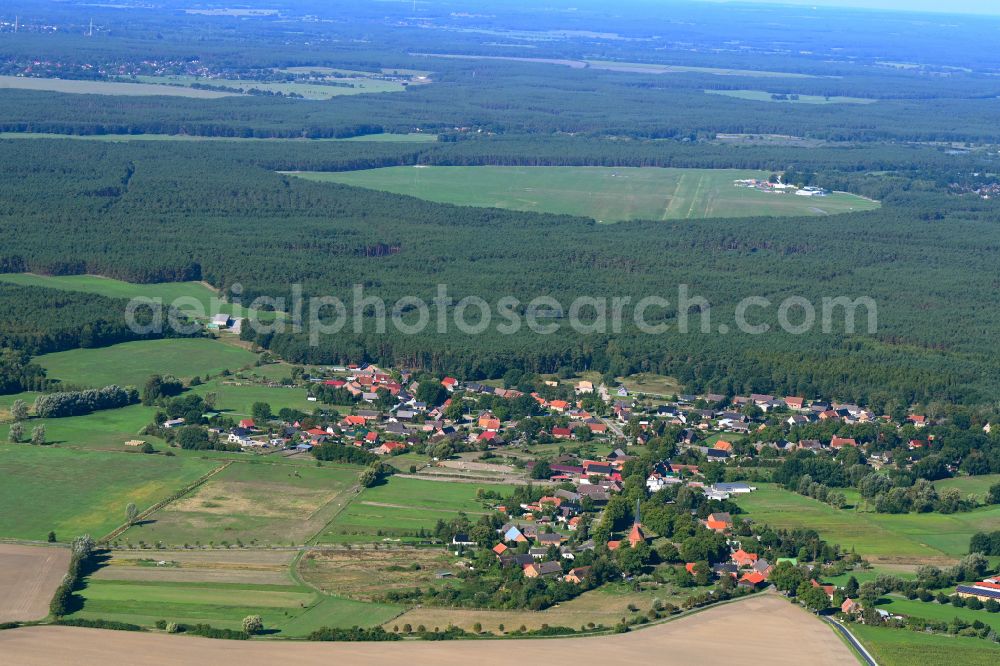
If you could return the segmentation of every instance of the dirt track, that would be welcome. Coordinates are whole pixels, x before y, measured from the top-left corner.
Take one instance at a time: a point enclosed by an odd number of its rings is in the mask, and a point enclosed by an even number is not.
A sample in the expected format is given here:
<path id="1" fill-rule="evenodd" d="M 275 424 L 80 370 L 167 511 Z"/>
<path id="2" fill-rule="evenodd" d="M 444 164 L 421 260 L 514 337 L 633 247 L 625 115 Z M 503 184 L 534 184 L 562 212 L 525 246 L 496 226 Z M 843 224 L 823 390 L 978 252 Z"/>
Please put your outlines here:
<path id="1" fill-rule="evenodd" d="M 71 553 L 67 548 L 0 544 L 0 622 L 40 620 L 46 616 L 53 593 L 67 572 Z"/>
<path id="2" fill-rule="evenodd" d="M 71 663 L 75 666 L 130 664 L 168 666 L 207 663 L 218 665 L 261 666 L 311 664 L 406 664 L 410 666 L 467 666 L 471 663 L 507 663 L 513 659 L 533 663 L 585 663 L 748 664 L 831 666 L 856 663 L 855 657 L 831 630 L 817 619 L 778 596 L 766 595 L 722 606 L 674 622 L 622 635 L 568 639 L 366 643 L 236 642 L 187 637 L 49 626 L 0 631 L 0 654 L 7 663 L 25 665 Z"/>

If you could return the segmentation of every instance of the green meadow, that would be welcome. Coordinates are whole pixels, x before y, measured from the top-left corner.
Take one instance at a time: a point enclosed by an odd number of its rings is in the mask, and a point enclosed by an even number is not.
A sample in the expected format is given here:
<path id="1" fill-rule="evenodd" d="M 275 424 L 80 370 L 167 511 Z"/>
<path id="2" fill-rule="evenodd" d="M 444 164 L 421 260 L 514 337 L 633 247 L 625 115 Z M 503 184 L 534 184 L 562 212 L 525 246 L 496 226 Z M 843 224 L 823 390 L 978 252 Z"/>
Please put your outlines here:
<path id="1" fill-rule="evenodd" d="M 877 606 L 894 614 L 917 617 L 935 621 L 948 622 L 957 617 L 964 621 L 971 623 L 978 620 L 1000 632 L 1000 614 L 990 613 L 983 609 L 977 610 L 966 608 L 957 608 L 949 604 L 940 604 L 936 602 L 924 602 L 917 600 L 909 600 L 899 595 L 889 595 Z"/>
<path id="2" fill-rule="evenodd" d="M 814 528 L 824 539 L 847 548 L 854 547 L 864 557 L 887 562 L 918 562 L 927 559 L 933 561 L 958 558 L 968 552 L 969 539 L 976 531 L 1000 529 L 1000 507 L 985 507 L 971 512 L 946 515 L 936 513 L 916 514 L 883 514 L 835 509 L 824 503 L 782 489 L 770 484 L 759 484 L 757 492 L 738 497 L 737 501 L 750 518 L 777 528 Z"/>
<path id="3" fill-rule="evenodd" d="M 774 215 L 825 215 L 878 208 L 879 203 L 847 193 L 833 193 L 824 197 L 807 197 L 786 193 L 770 193 L 733 185 L 735 180 L 753 178 L 766 179 L 770 172 L 729 169 L 629 168 L 590 167 L 492 167 L 406 166 L 342 172 L 300 172 L 294 176 L 322 182 L 333 182 L 417 197 L 435 202 L 591 217 L 600 222 L 616 222 L 633 219 L 671 220 Z"/>
<path id="4" fill-rule="evenodd" d="M 876 627 L 854 624 L 849 628 L 872 654 L 880 666 L 911 666 L 916 663 L 931 664 L 960 664 L 964 666 L 994 666 L 1000 659 L 1000 645 L 983 639 L 935 634 L 926 634 L 907 630 Z"/>
<path id="5" fill-rule="evenodd" d="M 382 624 L 402 612 L 403 608 L 386 604 L 370 603 L 320 594 L 303 585 L 261 585 L 249 584 L 90 580 L 80 594 L 84 600 L 83 608 L 69 617 L 122 621 L 152 628 L 158 620 L 185 623 L 206 623 L 220 628 L 239 629 L 243 618 L 251 614 L 261 614 L 266 629 L 288 637 L 302 637 L 314 630 L 326 626 L 372 626 Z"/>
<path id="6" fill-rule="evenodd" d="M 31 419 L 25 425 L 25 431 L 29 433 L 34 426 L 44 424 L 47 444 L 63 447 L 73 447 L 121 451 L 126 441 L 137 438 L 147 440 L 160 450 L 162 442 L 159 438 L 140 435 L 140 431 L 153 422 L 156 408 L 137 404 L 118 409 L 104 410 L 85 415 L 61 418 L 41 419 Z M 6 442 L 9 426 L 0 426 L 0 433 Z"/>
<path id="7" fill-rule="evenodd" d="M 43 355 L 36 358 L 36 362 L 46 369 L 48 376 L 72 384 L 98 387 L 112 384 L 140 386 L 153 374 L 172 375 L 185 380 L 196 375 L 217 374 L 224 370 L 234 370 L 254 363 L 257 357 L 252 352 L 208 338 L 185 338 L 128 342 L 104 348 L 77 349 Z"/>
<path id="8" fill-rule="evenodd" d="M 752 101 L 760 101 L 772 103 L 803 104 L 823 105 L 828 104 L 855 104 L 862 105 L 876 103 L 877 99 L 839 96 L 797 95 L 797 99 L 774 99 L 771 92 L 756 90 L 718 90 L 713 89 L 704 91 L 708 94 L 718 95 Z"/>
<path id="9" fill-rule="evenodd" d="M 201 282 L 176 282 L 141 284 L 133 283 L 92 275 L 48 276 L 25 273 L 18 274 L 0 274 L 0 281 L 21 285 L 42 287 L 92 293 L 112 298 L 121 298 L 125 299 L 140 298 L 158 299 L 165 305 L 175 305 L 179 310 L 201 317 L 209 317 L 218 313 L 234 314 L 234 306 L 221 300 L 216 291 Z M 107 139 L 107 134 L 97 137 L 73 137 L 84 138 Z"/>
<path id="10" fill-rule="evenodd" d="M 162 543 L 168 546 L 221 544 L 242 542 L 263 545 L 281 545 L 302 544 L 322 529 L 353 495 L 350 490 L 356 482 L 360 468 L 351 467 L 290 465 L 271 460 L 251 462 L 237 461 L 190 494 L 154 513 L 146 523 L 130 528 L 120 539 L 126 542 Z"/>
<path id="11" fill-rule="evenodd" d="M 983 502 L 987 493 L 991 486 L 1000 483 L 1000 474 L 989 474 L 991 475 L 971 476 L 966 476 L 940 480 L 933 483 L 940 493 L 940 491 L 948 488 L 956 488 L 964 495 L 975 495 L 978 501 Z"/>
<path id="12" fill-rule="evenodd" d="M 308 401 L 306 390 L 301 387 L 278 387 L 247 383 L 243 384 L 231 378 L 217 378 L 191 389 L 193 393 L 203 396 L 213 392 L 216 396 L 215 410 L 231 413 L 234 417 L 243 417 L 251 415 L 253 403 L 264 402 L 270 405 L 274 413 L 285 407 L 309 413 L 322 403 Z"/>
<path id="13" fill-rule="evenodd" d="M 77 451 L 54 447 L 2 444 L 0 448 L 0 505 L 6 508 L 0 512 L 0 537 L 43 540 L 50 529 L 62 540 L 67 541 L 80 534 L 89 533 L 97 539 L 124 523 L 126 505 L 132 501 L 140 511 L 167 497 L 217 466 L 216 462 L 193 458 L 153 456 L 136 453 L 112 453 Z"/>
<path id="14" fill-rule="evenodd" d="M 410 541 L 416 531 L 433 529 L 438 519 L 447 521 L 456 517 L 459 512 L 465 512 L 472 522 L 489 511 L 477 497 L 478 489 L 483 488 L 507 495 L 513 490 L 510 485 L 455 483 L 391 477 L 384 484 L 361 491 L 351 502 L 315 540 L 319 543 L 379 541 L 383 539 Z"/>

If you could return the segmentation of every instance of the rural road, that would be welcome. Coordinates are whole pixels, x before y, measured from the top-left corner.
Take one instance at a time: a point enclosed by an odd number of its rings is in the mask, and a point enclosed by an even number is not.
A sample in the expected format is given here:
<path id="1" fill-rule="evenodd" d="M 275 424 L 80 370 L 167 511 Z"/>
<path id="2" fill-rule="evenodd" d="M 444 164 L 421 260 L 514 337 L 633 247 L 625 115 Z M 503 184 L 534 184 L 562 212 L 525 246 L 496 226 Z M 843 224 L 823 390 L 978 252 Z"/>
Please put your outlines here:
<path id="1" fill-rule="evenodd" d="M 827 617 L 821 618 L 834 627 L 837 632 L 839 632 L 858 653 L 869 666 L 879 666 L 874 658 L 843 624 L 837 621 Z"/>

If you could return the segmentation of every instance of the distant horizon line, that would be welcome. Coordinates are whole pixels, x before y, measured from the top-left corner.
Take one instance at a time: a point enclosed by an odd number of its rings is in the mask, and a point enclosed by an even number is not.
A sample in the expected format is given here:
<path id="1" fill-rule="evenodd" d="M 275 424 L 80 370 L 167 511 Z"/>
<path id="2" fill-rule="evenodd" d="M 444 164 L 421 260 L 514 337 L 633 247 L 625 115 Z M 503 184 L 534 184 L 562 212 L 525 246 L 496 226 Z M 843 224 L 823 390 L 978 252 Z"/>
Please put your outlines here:
<path id="1" fill-rule="evenodd" d="M 701 3 L 721 5 L 725 4 L 736 5 L 755 5 L 804 9 L 838 10 L 893 13 L 904 14 L 932 14 L 936 16 L 950 16 L 965 17 L 976 16 L 1000 19 L 1000 5 L 993 9 L 986 7 L 950 7 L 946 9 L 935 9 L 940 4 L 932 3 L 918 8 L 872 5 L 880 0 L 870 0 L 862 4 L 839 4 L 844 0 L 693 0 Z"/>

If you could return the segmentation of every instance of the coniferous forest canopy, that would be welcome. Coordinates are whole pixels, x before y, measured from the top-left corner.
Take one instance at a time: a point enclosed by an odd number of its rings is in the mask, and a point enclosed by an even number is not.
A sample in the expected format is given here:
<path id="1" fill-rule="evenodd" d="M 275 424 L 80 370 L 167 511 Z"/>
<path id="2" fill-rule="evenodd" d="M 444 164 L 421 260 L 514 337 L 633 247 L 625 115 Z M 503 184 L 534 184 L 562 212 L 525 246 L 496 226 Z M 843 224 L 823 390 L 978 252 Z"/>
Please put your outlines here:
<path id="1" fill-rule="evenodd" d="M 663 296 L 673 301 L 682 282 L 712 303 L 712 321 L 732 321 L 735 304 L 747 296 L 870 297 L 879 305 L 876 333 L 789 334 L 641 333 L 627 321 L 621 332 L 498 335 L 492 328 L 482 335 L 344 331 L 311 346 L 305 333 L 244 334 L 289 361 L 323 363 L 365 360 L 449 372 L 470 379 L 501 376 L 511 368 L 550 373 L 566 367 L 624 374 L 647 371 L 675 376 L 690 391 L 765 392 L 839 397 L 879 406 L 935 400 L 974 404 L 993 403 L 1000 384 L 997 290 L 1000 285 L 1000 211 L 990 193 L 1000 178 L 1000 56 L 992 47 L 1000 19 L 928 16 L 906 21 L 891 13 L 682 4 L 613 13 L 592 1 L 571 12 L 520 2 L 501 16 L 470 12 L 470 2 L 397 3 L 270 2 L 279 15 L 252 17 L 189 15 L 181 2 L 126 9 L 16 0 L 0 19 L 21 15 L 19 29 L 1 26 L 0 75 L 110 82 L 169 75 L 244 80 L 259 85 L 289 80 L 291 68 L 333 68 L 382 76 L 385 69 L 424 72 L 430 83 L 409 79 L 406 90 L 313 100 L 248 94 L 214 99 L 86 94 L 0 88 L 0 132 L 130 136 L 122 142 L 59 138 L 0 138 L 0 271 L 66 275 L 90 273 L 141 283 L 201 279 L 223 290 L 240 283 L 247 301 L 259 295 L 286 296 L 295 282 L 308 294 L 347 297 L 355 283 L 391 302 L 408 295 L 431 300 L 439 283 L 454 296 L 554 297 L 567 305 L 575 296 Z M 881 201 L 880 210 L 827 217 L 633 221 L 609 226 L 582 218 L 453 206 L 286 176 L 278 171 L 337 171 L 405 165 L 624 166 L 761 169 L 783 174 L 786 182 L 851 192 Z M 1 387 L 10 393 L 43 381 L 26 354 L 125 340 L 108 298 L 55 304 L 49 290 L 3 288 Z M 414 132 L 439 136 L 429 143 L 310 140 Z M 814 97 L 829 103 L 758 101 L 711 93 L 738 91 Z M 146 141 L 140 135 L 253 138 L 257 141 Z M 58 306 L 64 314 L 53 322 L 44 312 Z M 525 62 L 526 57 L 574 63 Z M 658 64 L 679 69 L 655 74 Z"/>

